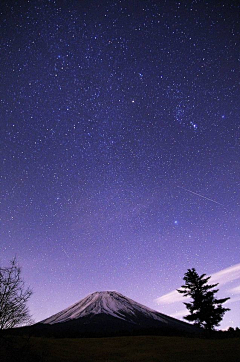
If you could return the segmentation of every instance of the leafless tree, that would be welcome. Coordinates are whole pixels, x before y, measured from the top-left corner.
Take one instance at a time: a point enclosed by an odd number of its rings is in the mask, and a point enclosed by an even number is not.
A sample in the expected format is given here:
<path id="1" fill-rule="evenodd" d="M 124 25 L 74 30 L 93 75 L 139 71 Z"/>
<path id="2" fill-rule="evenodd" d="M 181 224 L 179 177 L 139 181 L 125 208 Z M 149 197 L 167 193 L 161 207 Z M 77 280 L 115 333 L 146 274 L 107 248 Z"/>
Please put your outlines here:
<path id="1" fill-rule="evenodd" d="M 10 328 L 16 327 L 22 325 L 31 323 L 31 316 L 29 310 L 27 306 L 27 302 L 31 295 L 32 295 L 32 291 L 29 287 L 25 288 L 24 282 L 21 276 L 21 268 L 17 266 L 16 257 L 10 263 L 10 267 L 0 267 L 0 330 Z"/>

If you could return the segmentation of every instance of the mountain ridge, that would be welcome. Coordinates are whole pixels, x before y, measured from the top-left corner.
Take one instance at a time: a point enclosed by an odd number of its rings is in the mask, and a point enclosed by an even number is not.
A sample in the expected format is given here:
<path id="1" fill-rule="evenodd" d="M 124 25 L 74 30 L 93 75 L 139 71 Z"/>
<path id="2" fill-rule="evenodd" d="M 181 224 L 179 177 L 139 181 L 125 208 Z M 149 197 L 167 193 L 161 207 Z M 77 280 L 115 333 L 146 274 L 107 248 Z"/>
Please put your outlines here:
<path id="1" fill-rule="evenodd" d="M 81 318 L 90 315 L 95 315 L 103 313 L 108 314 L 114 317 L 121 319 L 126 320 L 126 313 L 133 316 L 137 312 L 141 312 L 152 318 L 164 322 L 164 314 L 161 319 L 160 313 L 133 300 L 125 296 L 118 292 L 114 291 L 102 291 L 100 292 L 95 292 L 90 294 L 78 302 L 48 318 L 47 318 L 40 322 L 44 324 L 48 324 L 63 323 L 75 319 Z M 156 315 L 157 312 L 159 315 Z"/>
<path id="2" fill-rule="evenodd" d="M 201 334 L 201 330 L 194 326 L 161 313 L 143 305 L 131 299 L 116 291 L 104 291 L 102 292 L 95 292 L 90 294 L 78 302 L 63 310 L 41 321 L 33 326 L 34 333 L 38 335 L 65 337 L 97 337 L 127 335 L 141 335 L 145 334 L 160 335 L 186 335 Z"/>
<path id="3" fill-rule="evenodd" d="M 158 335 L 199 336 L 202 334 L 202 330 L 194 326 L 161 313 L 145 306 L 115 291 L 106 291 L 102 292 L 95 292 L 87 296 L 78 302 L 63 310 L 31 326 L 12 329 L 9 333 L 45 337 L 70 338 L 103 337 L 141 335 Z"/>

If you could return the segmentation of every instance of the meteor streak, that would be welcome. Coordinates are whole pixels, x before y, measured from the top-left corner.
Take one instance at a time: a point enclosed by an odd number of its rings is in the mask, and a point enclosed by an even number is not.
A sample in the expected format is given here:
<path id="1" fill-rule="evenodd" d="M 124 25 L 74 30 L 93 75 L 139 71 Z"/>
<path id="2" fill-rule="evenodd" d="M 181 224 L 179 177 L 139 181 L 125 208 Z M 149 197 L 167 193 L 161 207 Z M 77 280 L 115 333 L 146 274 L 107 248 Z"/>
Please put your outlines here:
<path id="1" fill-rule="evenodd" d="M 222 206 L 225 207 L 224 205 L 212 199 L 206 197 L 202 195 L 192 191 L 180 186 L 177 186 L 177 187 L 182 189 L 188 192 L 198 196 L 212 202 Z"/>
<path id="2" fill-rule="evenodd" d="M 69 259 L 69 256 L 64 248 L 62 248 L 62 250 Z"/>

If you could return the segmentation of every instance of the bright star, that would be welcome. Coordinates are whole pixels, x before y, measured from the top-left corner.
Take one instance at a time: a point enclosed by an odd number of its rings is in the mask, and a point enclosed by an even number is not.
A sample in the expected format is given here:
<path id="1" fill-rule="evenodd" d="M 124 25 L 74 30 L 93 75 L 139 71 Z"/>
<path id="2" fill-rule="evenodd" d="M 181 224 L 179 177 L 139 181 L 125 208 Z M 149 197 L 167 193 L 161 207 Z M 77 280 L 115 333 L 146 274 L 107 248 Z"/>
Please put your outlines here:
<path id="1" fill-rule="evenodd" d="M 190 124 L 193 128 L 195 130 L 197 130 L 198 127 L 197 124 L 196 124 L 191 121 Z"/>

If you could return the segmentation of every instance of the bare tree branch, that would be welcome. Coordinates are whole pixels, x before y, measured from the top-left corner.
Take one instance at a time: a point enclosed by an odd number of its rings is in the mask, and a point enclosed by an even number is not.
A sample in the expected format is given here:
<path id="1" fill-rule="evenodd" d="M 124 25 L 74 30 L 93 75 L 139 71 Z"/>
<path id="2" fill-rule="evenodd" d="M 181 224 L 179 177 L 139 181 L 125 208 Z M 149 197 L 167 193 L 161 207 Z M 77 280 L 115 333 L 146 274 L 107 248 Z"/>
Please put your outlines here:
<path id="1" fill-rule="evenodd" d="M 27 324 L 31 321 L 31 317 L 27 305 L 28 300 L 32 294 L 32 291 L 29 287 L 25 289 L 25 285 L 23 280 L 21 277 L 21 268 L 17 266 L 16 257 L 10 263 L 10 267 L 0 267 L 0 330 L 3 329 L 12 328 L 23 324 Z"/>

